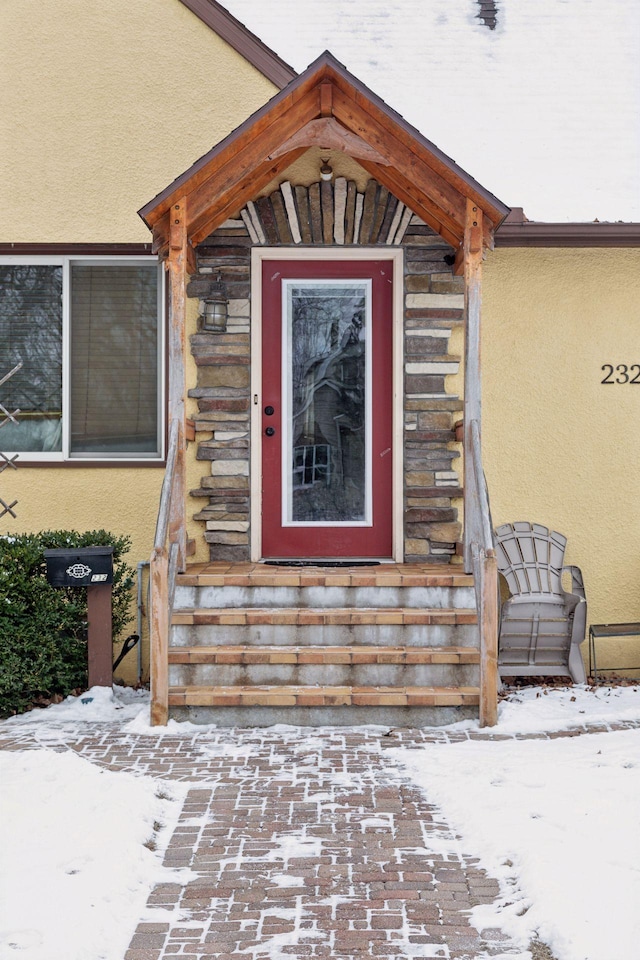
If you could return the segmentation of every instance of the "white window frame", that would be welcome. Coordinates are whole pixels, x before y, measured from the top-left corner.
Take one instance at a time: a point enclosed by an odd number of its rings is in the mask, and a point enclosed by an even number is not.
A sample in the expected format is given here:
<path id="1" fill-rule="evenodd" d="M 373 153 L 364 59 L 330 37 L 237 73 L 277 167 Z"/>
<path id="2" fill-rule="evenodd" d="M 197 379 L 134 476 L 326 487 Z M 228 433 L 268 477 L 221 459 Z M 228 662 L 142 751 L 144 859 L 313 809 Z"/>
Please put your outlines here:
<path id="1" fill-rule="evenodd" d="M 62 266 L 62 450 L 58 452 L 26 451 L 5 450 L 2 445 L 2 436 L 0 432 L 0 448 L 6 456 L 16 456 L 25 463 L 62 463 L 87 464 L 96 462 L 129 464 L 133 462 L 162 463 L 165 457 L 166 418 L 165 375 L 166 338 L 165 307 L 166 300 L 164 270 L 156 257 L 140 255 L 93 255 L 89 254 L 67 255 L 16 255 L 0 256 L 0 265 Z M 72 455 L 70 451 L 71 365 L 71 265 L 107 266 L 112 265 L 145 265 L 151 263 L 157 266 L 158 278 L 158 453 L 148 454 L 137 452 L 129 455 L 84 453 Z"/>

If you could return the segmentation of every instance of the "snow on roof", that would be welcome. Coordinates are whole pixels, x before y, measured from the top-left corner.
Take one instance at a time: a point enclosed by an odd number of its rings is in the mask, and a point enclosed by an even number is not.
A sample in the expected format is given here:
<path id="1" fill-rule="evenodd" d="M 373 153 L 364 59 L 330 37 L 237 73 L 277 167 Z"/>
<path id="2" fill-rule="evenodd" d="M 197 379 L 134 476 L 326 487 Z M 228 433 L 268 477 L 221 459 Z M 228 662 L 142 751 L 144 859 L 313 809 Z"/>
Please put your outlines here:
<path id="1" fill-rule="evenodd" d="M 540 0 L 495 0 L 495 18 L 487 22 L 487 3 L 476 0 L 300 0 L 222 0 L 229 11 L 300 72 L 325 49 L 329 49 L 345 66 L 481 183 L 510 206 L 523 207 L 528 219 L 550 221 L 640 221 L 640 55 L 640 11 L 636 0 Z"/>

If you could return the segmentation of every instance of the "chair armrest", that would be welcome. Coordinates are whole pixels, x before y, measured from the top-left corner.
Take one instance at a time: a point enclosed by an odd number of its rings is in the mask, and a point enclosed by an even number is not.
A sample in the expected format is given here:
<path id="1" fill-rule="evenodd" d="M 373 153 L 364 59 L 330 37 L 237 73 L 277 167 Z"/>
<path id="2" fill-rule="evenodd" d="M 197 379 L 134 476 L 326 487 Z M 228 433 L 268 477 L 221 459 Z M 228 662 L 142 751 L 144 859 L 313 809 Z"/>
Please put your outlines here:
<path id="1" fill-rule="evenodd" d="M 582 573 L 580 567 L 573 565 L 568 565 L 563 567 L 562 573 L 567 572 L 571 575 L 572 593 L 586 600 L 586 598 Z"/>

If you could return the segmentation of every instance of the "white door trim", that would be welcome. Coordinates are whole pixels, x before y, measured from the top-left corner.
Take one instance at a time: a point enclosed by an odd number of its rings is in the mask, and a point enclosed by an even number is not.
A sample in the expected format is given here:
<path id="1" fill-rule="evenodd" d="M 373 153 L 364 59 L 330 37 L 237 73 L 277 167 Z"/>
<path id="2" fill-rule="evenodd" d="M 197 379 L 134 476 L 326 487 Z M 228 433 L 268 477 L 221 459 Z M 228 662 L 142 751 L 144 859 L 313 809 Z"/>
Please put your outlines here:
<path id="1" fill-rule="evenodd" d="M 251 417 L 250 498 L 251 560 L 256 562 L 262 559 L 262 284 L 262 265 L 264 260 L 328 260 L 357 261 L 388 260 L 393 263 L 393 434 L 393 483 L 392 488 L 393 530 L 393 561 L 400 563 L 404 558 L 403 503 L 404 498 L 403 469 L 404 465 L 403 448 L 404 424 L 403 408 L 404 382 L 403 372 L 404 364 L 403 308 L 404 304 L 404 258 L 402 249 L 367 247 L 352 248 L 338 247 L 253 247 L 251 258 L 251 390 L 250 405 Z"/>

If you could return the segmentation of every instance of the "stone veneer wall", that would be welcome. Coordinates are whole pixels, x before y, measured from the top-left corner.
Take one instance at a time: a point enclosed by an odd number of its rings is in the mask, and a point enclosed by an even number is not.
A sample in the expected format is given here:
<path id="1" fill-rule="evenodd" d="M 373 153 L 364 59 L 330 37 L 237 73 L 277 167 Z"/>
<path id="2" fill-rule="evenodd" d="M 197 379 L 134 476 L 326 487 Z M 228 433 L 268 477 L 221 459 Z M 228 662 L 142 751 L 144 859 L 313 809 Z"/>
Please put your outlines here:
<path id="1" fill-rule="evenodd" d="M 370 181 L 364 193 L 358 193 L 355 183 L 338 178 L 335 183 L 324 182 L 305 187 L 284 184 L 272 194 L 246 206 L 237 220 L 229 220 L 199 245 L 197 252 L 198 271 L 187 288 L 188 297 L 205 298 L 218 274 L 225 284 L 229 303 L 229 318 L 225 332 L 199 332 L 190 339 L 198 374 L 197 385 L 188 392 L 199 403 L 196 419 L 197 458 L 211 464 L 198 489 L 190 492 L 203 504 L 194 518 L 205 522 L 211 559 L 248 560 L 250 553 L 249 457 L 250 437 L 250 254 L 252 245 L 329 245 L 338 248 L 345 244 L 372 245 L 372 259 L 377 245 L 402 245 L 404 252 L 404 375 L 404 532 L 406 561 L 447 562 L 456 553 L 461 531 L 453 501 L 462 495 L 453 461 L 459 454 L 455 446 L 453 424 L 463 408 L 461 398 L 445 392 L 445 376 L 457 373 L 460 358 L 448 353 L 451 331 L 463 322 L 463 279 L 452 275 L 452 248 L 376 181 Z"/>

